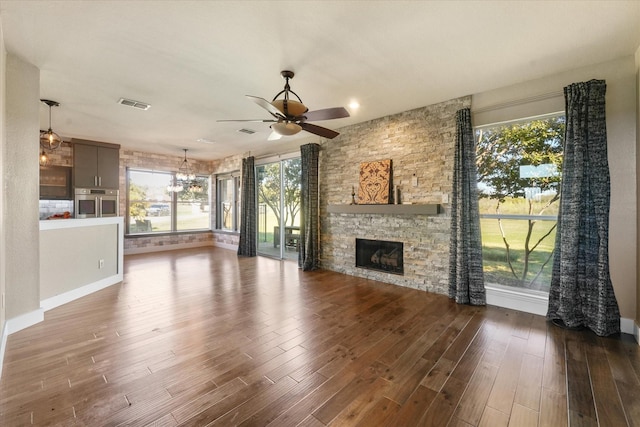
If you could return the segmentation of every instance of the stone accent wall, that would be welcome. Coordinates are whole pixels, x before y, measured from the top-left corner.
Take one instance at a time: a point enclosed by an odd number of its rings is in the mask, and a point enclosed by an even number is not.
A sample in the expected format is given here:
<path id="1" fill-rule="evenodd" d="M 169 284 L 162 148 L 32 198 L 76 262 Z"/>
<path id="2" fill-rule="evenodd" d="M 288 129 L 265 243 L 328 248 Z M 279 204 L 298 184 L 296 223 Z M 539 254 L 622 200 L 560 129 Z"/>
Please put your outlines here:
<path id="1" fill-rule="evenodd" d="M 450 214 L 448 203 L 443 203 L 451 192 L 456 124 L 455 115 L 457 110 L 470 106 L 471 97 L 464 97 L 382 118 L 341 129 L 341 136 L 323 143 L 320 154 L 321 266 L 327 269 L 399 285 L 443 294 L 447 294 L 449 246 Z M 329 214 L 326 207 L 330 204 L 350 204 L 352 187 L 357 188 L 360 162 L 392 159 L 393 184 L 398 185 L 403 203 L 442 203 L 443 212 L 436 216 L 418 215 L 338 214 Z M 355 268 L 355 238 L 402 241 L 404 245 L 404 276 Z M 417 186 L 412 184 L 415 175 Z"/>
<path id="2" fill-rule="evenodd" d="M 187 248 L 213 245 L 213 236 L 211 232 L 196 232 L 192 233 L 186 233 L 167 235 L 154 235 L 130 237 L 125 238 L 124 245 L 124 251 L 125 255 L 158 251 Z"/>

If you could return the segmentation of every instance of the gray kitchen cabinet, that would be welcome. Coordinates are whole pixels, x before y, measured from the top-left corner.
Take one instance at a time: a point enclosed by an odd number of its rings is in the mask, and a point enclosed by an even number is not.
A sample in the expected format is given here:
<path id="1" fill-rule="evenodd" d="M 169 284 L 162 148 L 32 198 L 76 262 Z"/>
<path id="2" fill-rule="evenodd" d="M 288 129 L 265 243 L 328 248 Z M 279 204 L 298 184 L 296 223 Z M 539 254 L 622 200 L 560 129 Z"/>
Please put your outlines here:
<path id="1" fill-rule="evenodd" d="M 79 188 L 99 188 L 118 189 L 119 185 L 119 145 L 95 142 L 73 140 L 73 160 L 74 187 Z"/>

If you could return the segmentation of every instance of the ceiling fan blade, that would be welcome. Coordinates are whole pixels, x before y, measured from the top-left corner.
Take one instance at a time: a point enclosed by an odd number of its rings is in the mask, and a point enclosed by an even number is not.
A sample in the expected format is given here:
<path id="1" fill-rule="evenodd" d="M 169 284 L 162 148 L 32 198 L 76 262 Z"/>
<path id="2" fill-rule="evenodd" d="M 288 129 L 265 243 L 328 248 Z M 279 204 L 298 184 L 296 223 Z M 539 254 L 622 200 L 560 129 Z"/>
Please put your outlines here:
<path id="1" fill-rule="evenodd" d="M 270 123 L 277 122 L 277 120 L 269 119 L 229 119 L 225 120 L 217 120 L 217 122 L 255 122 Z"/>
<path id="2" fill-rule="evenodd" d="M 281 139 L 282 136 L 274 131 L 272 131 L 268 138 L 268 141 L 272 141 Z"/>
<path id="3" fill-rule="evenodd" d="M 318 110 L 311 111 L 303 114 L 306 118 L 307 121 L 318 121 L 334 119 L 350 117 L 349 112 L 345 108 L 341 107 L 336 107 L 334 108 L 330 108 Z"/>
<path id="4" fill-rule="evenodd" d="M 270 102 L 263 98 L 249 95 L 245 96 L 266 110 L 276 118 L 285 118 L 280 110 L 271 104 Z"/>
<path id="5" fill-rule="evenodd" d="M 304 122 L 299 123 L 302 129 L 306 131 L 322 137 L 332 139 L 339 135 L 339 132 L 327 128 Z"/>

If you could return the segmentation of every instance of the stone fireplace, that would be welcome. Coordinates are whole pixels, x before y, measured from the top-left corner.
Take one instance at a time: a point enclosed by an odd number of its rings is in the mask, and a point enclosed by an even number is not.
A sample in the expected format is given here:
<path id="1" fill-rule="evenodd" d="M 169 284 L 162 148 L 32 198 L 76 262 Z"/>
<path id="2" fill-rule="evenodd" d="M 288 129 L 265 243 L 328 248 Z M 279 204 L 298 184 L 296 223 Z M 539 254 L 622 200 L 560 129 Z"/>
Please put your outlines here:
<path id="1" fill-rule="evenodd" d="M 402 286 L 443 294 L 448 292 L 450 224 L 449 197 L 451 193 L 455 142 L 455 115 L 457 110 L 470 106 L 471 97 L 464 97 L 343 128 L 339 136 L 322 144 L 320 152 L 320 255 L 322 268 Z M 351 205 L 352 188 L 358 186 L 360 163 L 391 158 L 393 165 L 393 182 L 402 193 L 402 205 Z M 403 274 L 391 274 L 387 271 L 356 267 L 356 239 L 402 242 Z M 426 205 L 439 205 L 437 211 L 420 211 Z"/>
<path id="2" fill-rule="evenodd" d="M 373 240 L 356 238 L 355 249 L 355 255 L 356 267 L 367 269 L 382 271 L 393 274 L 404 275 L 403 260 L 403 243 L 394 241 Z"/>

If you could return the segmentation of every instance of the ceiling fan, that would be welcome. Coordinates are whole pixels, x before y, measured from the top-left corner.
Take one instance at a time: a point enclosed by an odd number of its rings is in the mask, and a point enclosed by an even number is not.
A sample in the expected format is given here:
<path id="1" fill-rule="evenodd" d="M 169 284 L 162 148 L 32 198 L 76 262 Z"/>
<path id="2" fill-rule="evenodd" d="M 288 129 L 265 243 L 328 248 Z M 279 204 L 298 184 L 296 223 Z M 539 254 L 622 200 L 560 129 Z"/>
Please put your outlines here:
<path id="1" fill-rule="evenodd" d="M 327 138 L 332 139 L 340 134 L 336 131 L 310 123 L 308 121 L 318 121 L 350 117 L 349 113 L 344 107 L 339 107 L 310 111 L 302 102 L 299 96 L 290 89 L 289 80 L 295 76 L 293 71 L 283 70 L 280 75 L 286 80 L 284 88 L 270 102 L 263 98 L 254 96 L 246 95 L 252 101 L 269 112 L 273 117 L 272 119 L 242 120 L 218 120 L 218 122 L 253 122 L 274 123 L 270 126 L 273 131 L 267 140 L 275 140 L 285 136 L 295 135 L 302 130 Z M 291 99 L 289 95 L 294 95 L 297 100 Z M 283 98 L 278 99 L 282 94 Z"/>

